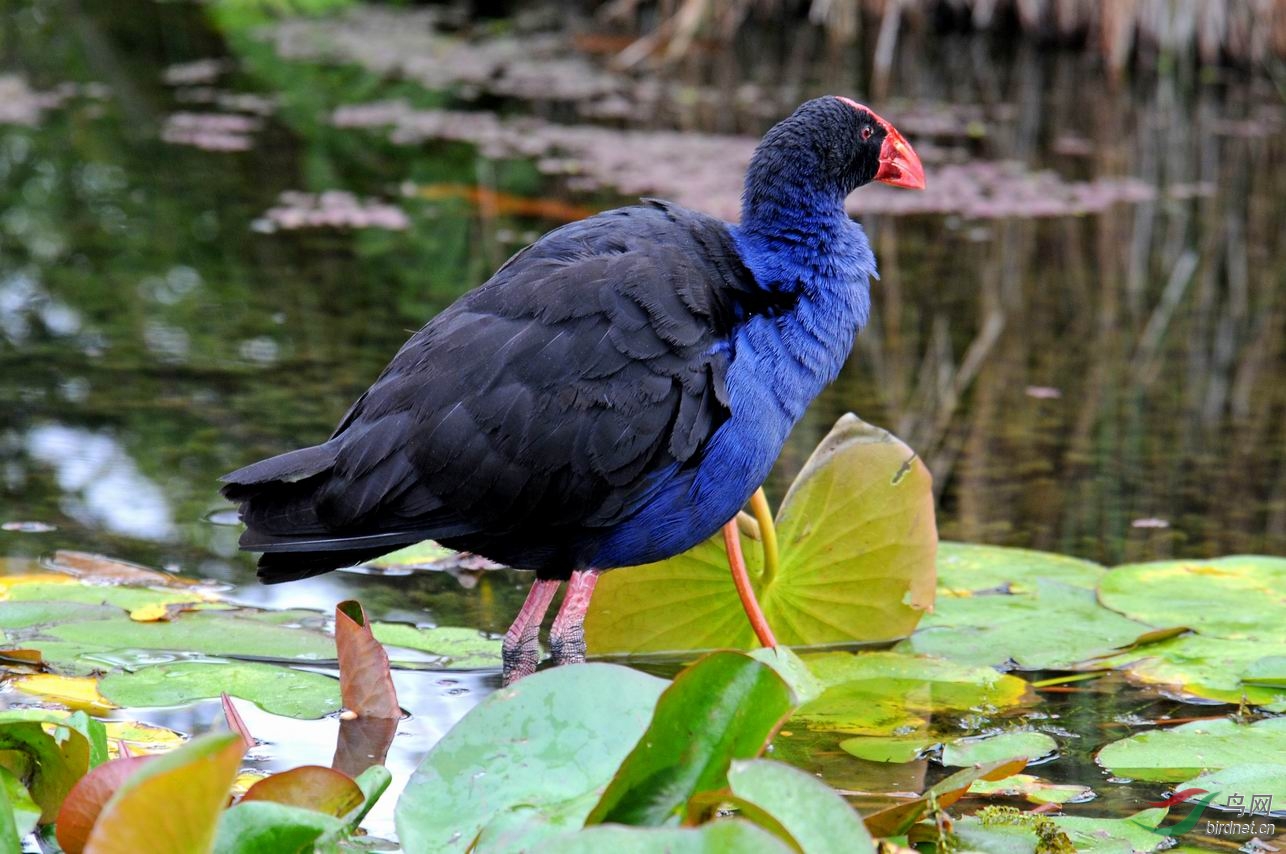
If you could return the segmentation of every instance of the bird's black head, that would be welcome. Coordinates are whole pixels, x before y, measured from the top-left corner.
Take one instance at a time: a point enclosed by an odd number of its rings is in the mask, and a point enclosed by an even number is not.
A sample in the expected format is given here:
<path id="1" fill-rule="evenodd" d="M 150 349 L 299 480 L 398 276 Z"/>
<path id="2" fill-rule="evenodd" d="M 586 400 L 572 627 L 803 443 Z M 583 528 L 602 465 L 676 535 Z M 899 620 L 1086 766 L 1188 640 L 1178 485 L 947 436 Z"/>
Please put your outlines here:
<path id="1" fill-rule="evenodd" d="M 844 97 L 828 96 L 805 102 L 790 116 L 771 128 L 755 151 L 746 179 L 745 200 L 748 207 L 758 201 L 783 203 L 782 192 L 804 203 L 810 194 L 820 201 L 845 197 L 854 190 L 874 180 L 900 187 L 923 189 L 925 185 L 923 167 L 913 149 L 892 125 L 865 106 Z"/>

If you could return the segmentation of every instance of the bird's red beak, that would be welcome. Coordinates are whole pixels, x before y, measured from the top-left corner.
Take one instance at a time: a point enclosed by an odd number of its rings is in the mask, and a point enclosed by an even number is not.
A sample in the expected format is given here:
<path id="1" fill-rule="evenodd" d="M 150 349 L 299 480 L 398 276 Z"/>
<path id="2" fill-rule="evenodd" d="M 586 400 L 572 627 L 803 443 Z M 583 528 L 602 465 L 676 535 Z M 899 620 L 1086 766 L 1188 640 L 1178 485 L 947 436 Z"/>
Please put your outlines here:
<path id="1" fill-rule="evenodd" d="M 924 170 L 919 157 L 901 134 L 893 126 L 875 115 L 876 120 L 884 127 L 886 134 L 879 157 L 879 168 L 873 180 L 893 186 L 914 189 L 924 189 L 926 185 Z"/>
<path id="2" fill-rule="evenodd" d="M 847 98 L 839 99 L 856 109 L 869 113 L 886 133 L 879 156 L 879 167 L 874 179 L 892 186 L 913 189 L 924 189 L 926 185 L 924 170 L 919 157 L 898 130 L 872 110 Z"/>

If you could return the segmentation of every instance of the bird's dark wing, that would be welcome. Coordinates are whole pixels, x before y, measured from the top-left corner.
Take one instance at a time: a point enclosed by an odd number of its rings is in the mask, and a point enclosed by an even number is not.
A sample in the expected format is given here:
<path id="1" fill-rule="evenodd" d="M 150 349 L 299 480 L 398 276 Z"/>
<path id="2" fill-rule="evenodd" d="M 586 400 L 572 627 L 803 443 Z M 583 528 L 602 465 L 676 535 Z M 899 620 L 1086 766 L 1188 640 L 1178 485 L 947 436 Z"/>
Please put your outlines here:
<path id="1" fill-rule="evenodd" d="M 560 531 L 609 526 L 629 517 L 666 478 L 697 462 L 710 436 L 728 416 L 724 376 L 729 362 L 728 331 L 760 296 L 723 223 L 662 202 L 606 213 L 554 231 L 510 260 L 492 279 L 456 302 L 412 337 L 342 421 L 323 454 L 300 459 L 287 502 L 257 502 L 240 471 L 230 476 L 229 496 L 243 499 L 249 546 L 285 552 L 353 548 L 364 542 L 374 547 L 403 534 L 417 538 L 513 534 L 512 542 L 533 539 L 532 563 L 553 559 L 547 550 Z"/>

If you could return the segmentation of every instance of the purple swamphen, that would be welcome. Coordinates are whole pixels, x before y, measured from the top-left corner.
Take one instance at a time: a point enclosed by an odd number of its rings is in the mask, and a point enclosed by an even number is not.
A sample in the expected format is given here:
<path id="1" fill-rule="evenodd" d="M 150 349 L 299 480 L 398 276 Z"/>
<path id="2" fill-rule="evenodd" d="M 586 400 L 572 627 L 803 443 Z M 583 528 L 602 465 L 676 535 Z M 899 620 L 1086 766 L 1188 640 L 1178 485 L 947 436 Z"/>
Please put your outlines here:
<path id="1" fill-rule="evenodd" d="M 543 616 L 563 579 L 570 583 L 549 635 L 555 663 L 584 660 L 583 621 L 599 571 L 665 559 L 698 544 L 733 518 L 769 473 L 792 427 L 818 393 L 836 377 L 869 313 L 869 281 L 877 265 L 862 228 L 844 213 L 845 196 L 872 180 L 911 189 L 925 186 L 921 162 L 900 133 L 868 108 L 840 96 L 806 102 L 770 130 L 756 149 L 745 179 L 741 221 L 737 226 L 664 201 L 649 200 L 560 227 L 513 256 L 485 284 L 466 294 L 413 335 L 370 388 L 354 403 L 329 440 L 249 465 L 224 477 L 224 495 L 240 504 L 243 549 L 260 552 L 259 577 L 268 584 L 310 577 L 428 539 L 518 568 L 536 570 L 536 580 L 503 645 L 506 684 L 534 671 Z"/>

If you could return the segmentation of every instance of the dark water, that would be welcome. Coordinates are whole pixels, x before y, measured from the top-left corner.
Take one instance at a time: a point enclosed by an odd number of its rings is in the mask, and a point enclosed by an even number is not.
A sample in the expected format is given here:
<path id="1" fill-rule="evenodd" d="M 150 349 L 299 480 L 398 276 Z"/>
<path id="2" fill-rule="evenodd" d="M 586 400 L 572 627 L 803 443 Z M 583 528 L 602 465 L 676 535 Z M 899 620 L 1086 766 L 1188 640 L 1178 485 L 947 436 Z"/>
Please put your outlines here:
<path id="1" fill-rule="evenodd" d="M 520 158 L 489 159 L 464 142 L 391 143 L 383 135 L 331 126 L 332 108 L 400 95 L 423 107 L 459 103 L 356 66 L 286 62 L 243 34 L 220 30 L 199 4 L 7 0 L 0 8 L 0 71 L 7 72 L 0 123 L 0 521 L 51 524 L 53 532 L 0 531 L 0 556 L 35 557 L 61 547 L 89 550 L 233 582 L 246 602 L 325 608 L 356 595 L 374 615 L 503 630 L 523 594 L 519 574 L 392 579 L 340 573 L 285 588 L 258 588 L 232 528 L 207 521 L 227 506 L 216 495 L 216 477 L 254 459 L 320 440 L 413 329 L 574 208 L 597 209 L 618 203 L 611 190 L 580 191 Z M 799 426 L 769 488 L 778 495 L 837 416 L 849 410 L 898 433 L 922 454 L 934 472 L 943 537 L 1061 551 L 1107 562 L 1246 552 L 1286 554 L 1286 156 L 1281 96 L 1264 81 L 1222 72 L 1199 80 L 1182 73 L 1107 87 L 1097 69 L 1075 57 L 964 38 L 931 40 L 902 52 L 890 86 L 890 115 L 917 115 L 908 134 L 932 165 L 1017 161 L 1027 176 L 1050 169 L 1064 182 L 1135 178 L 1150 192 L 1092 215 L 1035 217 L 1003 200 L 1030 187 L 1003 183 L 989 212 L 863 216 L 882 265 L 872 326 L 862 334 L 850 365 Z M 805 33 L 751 33 L 737 51 L 702 53 L 673 70 L 676 98 L 600 123 L 757 134 L 804 97 L 824 92 L 869 93 L 862 50 L 834 51 Z M 396 204 L 410 220 L 406 230 L 328 228 L 266 231 L 259 221 L 284 192 L 335 189 Z M 279 99 L 244 137 L 248 151 L 214 151 L 162 141 L 173 112 L 206 110 L 201 87 Z M 575 99 L 483 94 L 465 106 L 560 121 L 579 121 Z M 439 731 L 468 707 L 455 682 L 407 685 L 443 712 L 421 725 Z M 166 84 L 165 68 L 209 58 L 225 61 L 209 83 Z M 400 199 L 405 181 L 431 187 L 480 186 L 492 194 L 479 205 L 457 190 Z M 1069 696 L 1105 720 L 1123 711 L 1107 692 Z M 485 691 L 491 677 L 464 677 L 465 690 Z"/>

